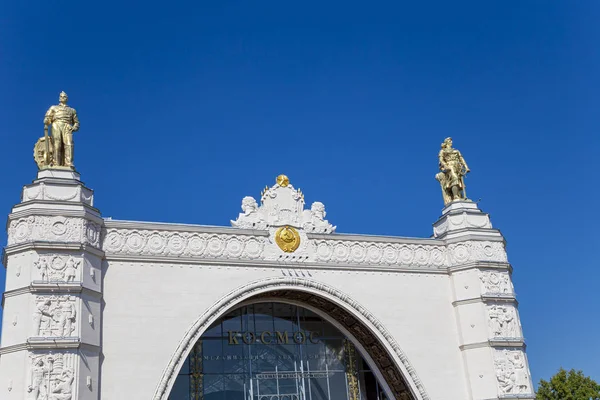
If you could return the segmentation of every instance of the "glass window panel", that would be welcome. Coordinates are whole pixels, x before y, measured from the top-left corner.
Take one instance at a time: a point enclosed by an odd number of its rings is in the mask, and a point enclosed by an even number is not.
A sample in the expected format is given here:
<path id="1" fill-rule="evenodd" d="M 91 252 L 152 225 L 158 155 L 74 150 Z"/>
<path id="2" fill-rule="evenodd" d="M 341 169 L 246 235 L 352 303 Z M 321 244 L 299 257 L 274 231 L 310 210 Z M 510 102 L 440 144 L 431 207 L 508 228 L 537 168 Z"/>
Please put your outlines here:
<path id="1" fill-rule="evenodd" d="M 372 372 L 361 372 L 359 378 L 362 384 L 361 390 L 365 399 L 368 400 L 378 400 L 378 390 L 377 386 L 376 379 Z"/>
<path id="2" fill-rule="evenodd" d="M 224 372 L 230 374 L 232 373 L 235 374 L 245 373 L 247 368 L 246 363 L 244 360 L 244 345 L 237 345 L 229 344 L 228 340 L 223 340 L 223 360 Z"/>
<path id="3" fill-rule="evenodd" d="M 329 379 L 330 391 L 331 396 L 331 400 L 348 400 L 348 388 L 346 378 L 346 372 L 338 372 L 332 374 Z"/>
<path id="4" fill-rule="evenodd" d="M 222 333 L 221 326 L 221 320 L 219 320 L 215 322 L 204 332 L 205 333 L 201 336 L 206 337 L 221 337 Z"/>
<path id="5" fill-rule="evenodd" d="M 309 310 L 305 309 L 301 309 L 300 329 L 310 334 L 310 332 L 316 332 L 317 337 L 323 336 L 322 333 L 322 326 L 323 322 L 321 317 Z"/>
<path id="6" fill-rule="evenodd" d="M 327 378 L 313 378 L 309 380 L 312 400 L 329 400 L 328 385 Z"/>
<path id="7" fill-rule="evenodd" d="M 225 400 L 245 400 L 245 394 L 248 390 L 248 384 L 245 382 L 250 380 L 244 375 L 238 374 L 229 374 L 225 375 L 224 386 Z"/>
<path id="8" fill-rule="evenodd" d="M 185 376 L 181 375 L 183 376 L 178 376 L 175 382 L 172 390 L 169 396 L 169 400 L 190 400 L 190 385 L 189 376 Z"/>
<path id="9" fill-rule="evenodd" d="M 272 309 L 272 303 L 258 303 L 254 305 L 255 327 L 255 332 L 259 333 L 263 331 L 273 331 L 274 329 Z"/>
<path id="10" fill-rule="evenodd" d="M 234 310 L 210 327 L 201 338 L 204 391 L 197 394 L 204 400 L 250 400 L 253 393 L 252 400 L 273 400 L 268 395 L 276 395 L 278 388 L 280 396 L 287 395 L 290 400 L 347 400 L 348 388 L 346 378 L 345 338 L 338 329 L 311 311 L 292 305 L 280 303 L 257 303 Z M 385 400 L 374 375 L 357 351 L 357 365 L 360 371 L 358 380 L 361 390 L 361 400 Z M 187 400 L 190 396 L 189 356 L 177 378 L 169 400 Z M 229 341 L 228 330 L 238 332 L 236 344 Z M 302 344 L 294 343 L 294 337 L 301 340 Z M 311 332 L 317 333 L 311 342 Z M 261 339 L 261 333 L 269 331 Z"/>
<path id="11" fill-rule="evenodd" d="M 180 371 L 179 370 L 179 374 L 184 375 L 189 374 L 190 362 L 190 357 L 187 357 Z"/>
<path id="12" fill-rule="evenodd" d="M 210 374 L 206 374 L 204 377 L 204 400 L 225 400 L 224 383 L 224 376 L 220 374 L 216 375 Z"/>
<path id="13" fill-rule="evenodd" d="M 242 308 L 242 330 L 245 331 L 249 331 L 254 332 L 255 330 L 254 319 L 254 309 L 253 305 L 249 305 Z"/>
<path id="14" fill-rule="evenodd" d="M 223 358 L 222 339 L 220 338 L 218 339 L 203 339 L 203 345 L 202 343 L 203 350 L 202 354 L 203 360 L 203 369 L 204 373 L 222 373 L 223 369 Z"/>
<path id="15" fill-rule="evenodd" d="M 273 311 L 274 319 L 274 329 L 281 332 L 285 331 L 292 332 L 297 330 L 297 323 L 298 317 L 296 311 L 296 307 L 292 305 L 280 303 L 274 303 Z"/>
<path id="16" fill-rule="evenodd" d="M 329 369 L 338 370 L 345 370 L 345 358 L 344 343 L 344 339 L 325 339 L 325 352 L 326 362 Z"/>
<path id="17" fill-rule="evenodd" d="M 323 336 L 327 338 L 341 338 L 345 336 L 333 325 L 328 322 L 325 321 L 323 325 Z"/>
<path id="18" fill-rule="evenodd" d="M 241 314 L 241 310 L 236 310 L 226 315 L 222 320 L 223 328 L 223 334 L 227 335 L 229 331 L 242 331 Z"/>

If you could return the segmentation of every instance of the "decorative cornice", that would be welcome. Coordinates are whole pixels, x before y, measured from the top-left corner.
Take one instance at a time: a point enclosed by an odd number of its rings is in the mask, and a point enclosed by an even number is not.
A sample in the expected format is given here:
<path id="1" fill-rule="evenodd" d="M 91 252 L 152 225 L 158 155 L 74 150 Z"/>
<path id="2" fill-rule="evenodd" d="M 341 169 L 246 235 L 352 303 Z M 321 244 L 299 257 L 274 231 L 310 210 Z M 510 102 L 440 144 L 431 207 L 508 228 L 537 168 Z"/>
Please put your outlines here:
<path id="1" fill-rule="evenodd" d="M 273 241 L 274 231 L 253 231 L 222 228 L 211 228 L 178 226 L 179 230 L 163 229 L 139 229 L 146 224 L 136 224 L 124 229 L 124 223 L 106 222 L 101 245 L 107 260 L 154 260 L 158 262 L 191 262 L 199 264 L 206 263 L 242 264 L 254 263 L 262 265 L 300 264 L 304 265 L 356 267 L 393 271 L 397 270 L 446 271 L 450 267 L 472 267 L 480 262 L 499 263 L 486 265 L 486 268 L 508 266 L 503 241 L 468 241 L 446 244 L 442 241 L 431 239 L 390 238 L 350 235 L 310 235 L 300 232 L 301 242 L 300 248 L 293 253 L 283 253 Z"/>
<path id="2" fill-rule="evenodd" d="M 57 281 L 51 282 L 33 281 L 30 285 L 16 289 L 5 291 L 2 296 L 3 300 L 2 301 L 4 304 L 4 299 L 24 294 L 37 293 L 35 294 L 46 293 L 60 293 L 75 294 L 80 293 L 89 295 L 96 298 L 101 298 L 103 293 L 83 286 L 82 282 L 65 282 Z"/>
<path id="3" fill-rule="evenodd" d="M 512 303 L 513 304 L 518 305 L 518 302 L 516 298 L 514 293 L 510 294 L 498 293 L 496 294 L 492 293 L 488 293 L 481 296 L 453 301 L 452 304 L 455 307 L 463 305 L 477 303 L 500 302 Z"/>
<path id="4" fill-rule="evenodd" d="M 48 350 L 61 349 L 80 349 L 100 353 L 100 347 L 95 345 L 81 342 L 79 338 L 72 338 L 68 339 L 58 338 L 47 338 L 44 340 L 39 340 L 43 338 L 40 338 L 33 337 L 28 339 L 26 343 L 20 343 L 0 348 L 0 356 L 6 354 L 21 351 Z"/>
<path id="5" fill-rule="evenodd" d="M 502 348 L 509 347 L 515 347 L 525 349 L 525 344 L 523 338 L 494 338 L 487 341 L 481 342 L 472 343 L 460 345 L 459 348 L 461 351 L 486 347 L 490 347 L 493 348 L 498 347 Z"/>

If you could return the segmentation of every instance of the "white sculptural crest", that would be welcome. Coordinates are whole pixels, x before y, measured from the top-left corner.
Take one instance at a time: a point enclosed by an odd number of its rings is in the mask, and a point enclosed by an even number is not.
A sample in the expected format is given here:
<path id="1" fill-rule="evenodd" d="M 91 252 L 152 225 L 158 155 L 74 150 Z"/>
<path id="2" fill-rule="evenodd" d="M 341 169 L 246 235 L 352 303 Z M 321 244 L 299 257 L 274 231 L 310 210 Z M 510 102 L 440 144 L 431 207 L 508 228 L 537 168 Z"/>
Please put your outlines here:
<path id="1" fill-rule="evenodd" d="M 332 233 L 337 228 L 324 219 L 326 215 L 324 204 L 320 202 L 314 202 L 309 210 L 304 209 L 305 203 L 303 193 L 292 186 L 286 176 L 280 175 L 277 179 L 277 183 L 270 188 L 266 187 L 261 196 L 261 205 L 259 206 L 255 199 L 249 195 L 242 200 L 242 212 L 235 221 L 230 221 L 233 227 L 245 229 L 255 229 L 264 230 L 271 227 L 288 225 L 312 233 Z"/>

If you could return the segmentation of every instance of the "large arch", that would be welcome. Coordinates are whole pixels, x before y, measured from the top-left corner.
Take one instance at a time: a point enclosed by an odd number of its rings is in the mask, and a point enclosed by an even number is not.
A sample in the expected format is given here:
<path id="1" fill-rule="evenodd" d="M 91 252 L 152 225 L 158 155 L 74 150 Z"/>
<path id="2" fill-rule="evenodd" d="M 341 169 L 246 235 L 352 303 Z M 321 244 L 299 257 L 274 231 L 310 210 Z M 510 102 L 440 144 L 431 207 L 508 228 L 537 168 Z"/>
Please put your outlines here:
<path id="1" fill-rule="evenodd" d="M 211 307 L 201 314 L 184 335 L 162 375 L 154 395 L 153 400 L 166 400 L 179 370 L 196 342 L 211 324 L 239 304 L 253 300 L 276 299 L 283 299 L 307 305 L 319 310 L 333 319 L 356 339 L 372 360 L 396 398 L 403 399 L 429 400 L 430 399 L 415 371 L 404 353 L 393 337 L 375 317 L 361 305 L 346 294 L 325 284 L 310 279 L 286 277 L 255 281 L 237 288 L 224 296 Z"/>

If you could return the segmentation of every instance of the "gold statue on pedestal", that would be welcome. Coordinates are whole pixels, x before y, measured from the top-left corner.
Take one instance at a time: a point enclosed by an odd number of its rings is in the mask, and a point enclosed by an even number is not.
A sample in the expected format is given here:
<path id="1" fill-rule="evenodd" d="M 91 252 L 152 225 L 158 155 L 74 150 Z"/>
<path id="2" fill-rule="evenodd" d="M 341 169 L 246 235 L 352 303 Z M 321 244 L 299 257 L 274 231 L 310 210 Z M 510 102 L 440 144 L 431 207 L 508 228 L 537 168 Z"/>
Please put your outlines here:
<path id="1" fill-rule="evenodd" d="M 68 169 L 73 170 L 73 133 L 79 129 L 80 124 L 77 115 L 76 110 L 67 106 L 68 96 L 64 91 L 59 94 L 59 104 L 51 106 L 46 113 L 44 119 L 44 137 L 40 138 L 34 147 L 34 157 L 39 169 L 52 168 Z M 48 127 L 51 126 L 51 136 L 48 135 Z"/>
<path id="2" fill-rule="evenodd" d="M 448 137 L 443 141 L 439 155 L 439 168 L 442 172 L 435 175 L 436 179 L 440 182 L 445 206 L 454 200 L 467 200 L 464 179 L 465 175 L 470 171 L 466 163 L 459 150 L 452 148 L 452 138 Z"/>

